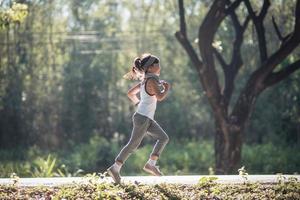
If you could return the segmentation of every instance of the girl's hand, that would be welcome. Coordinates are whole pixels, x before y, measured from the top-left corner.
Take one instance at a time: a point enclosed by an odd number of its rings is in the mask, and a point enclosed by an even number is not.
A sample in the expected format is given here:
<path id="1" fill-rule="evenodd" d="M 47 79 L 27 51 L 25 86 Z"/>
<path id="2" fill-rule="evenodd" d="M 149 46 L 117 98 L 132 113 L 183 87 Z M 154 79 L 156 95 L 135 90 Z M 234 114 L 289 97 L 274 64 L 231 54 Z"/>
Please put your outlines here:
<path id="1" fill-rule="evenodd" d="M 137 93 L 141 92 L 140 91 L 140 83 L 137 84 L 133 86 L 133 87 L 128 90 L 127 95 L 129 98 L 133 103 L 134 104 L 136 105 L 140 100 L 139 99 L 137 96 Z"/>
<path id="2" fill-rule="evenodd" d="M 170 89 L 171 86 L 168 82 L 164 81 L 162 83 L 164 87 Z"/>
<path id="3" fill-rule="evenodd" d="M 170 89 L 170 84 L 166 81 L 164 80 L 160 80 L 160 85 L 161 83 L 165 91 L 165 89 Z"/>

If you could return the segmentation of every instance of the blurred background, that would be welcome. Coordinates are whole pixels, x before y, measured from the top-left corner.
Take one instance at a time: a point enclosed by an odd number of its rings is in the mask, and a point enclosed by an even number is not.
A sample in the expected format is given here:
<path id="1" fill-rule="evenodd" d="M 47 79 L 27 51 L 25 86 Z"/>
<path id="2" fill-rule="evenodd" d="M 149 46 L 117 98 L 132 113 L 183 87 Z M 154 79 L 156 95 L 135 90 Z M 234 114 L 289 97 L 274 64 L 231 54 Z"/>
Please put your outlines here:
<path id="1" fill-rule="evenodd" d="M 130 68 L 135 57 L 147 52 L 157 55 L 161 61 L 161 78 L 171 82 L 172 88 L 167 99 L 157 105 L 156 119 L 170 136 L 170 142 L 166 147 L 159 162 L 160 167 L 166 175 L 201 174 L 214 174 L 215 163 L 214 152 L 214 121 L 211 109 L 202 89 L 196 72 L 185 52 L 173 35 L 179 28 L 178 1 L 130 0 L 26 0 L 13 2 L 8 0 L 1 0 L 0 55 L 0 177 L 9 177 L 13 172 L 22 177 L 79 176 L 89 173 L 102 172 L 113 163 L 116 155 L 129 139 L 132 127 L 131 117 L 136 109 L 127 97 L 127 91 L 135 82 L 121 78 Z M 300 70 L 280 83 L 261 94 L 243 137 L 242 162 L 249 174 L 265 174 L 286 173 L 295 174 L 300 172 Z M 294 19 L 293 14 L 296 1 L 273 0 L 265 22 L 268 47 L 273 48 L 279 44 L 270 17 L 279 15 L 277 22 L 280 29 L 286 34 L 293 29 Z M 252 23 L 245 33 L 243 49 L 244 66 L 237 77 L 235 98 L 258 63 L 257 43 Z M 185 0 L 187 28 L 192 45 L 197 49 L 197 38 L 199 26 L 212 2 L 208 0 Z M 122 171 L 123 175 L 143 174 L 142 168 L 150 153 L 155 140 L 146 136 L 137 152 L 128 159 Z M 224 21 L 218 31 L 223 37 L 219 46 L 225 53 L 231 46 L 234 31 L 228 21 Z M 294 60 L 300 57 L 299 46 L 289 59 Z M 253 6 L 260 6 L 259 0 L 253 0 Z M 243 17 L 245 10 L 241 9 L 238 14 Z"/>

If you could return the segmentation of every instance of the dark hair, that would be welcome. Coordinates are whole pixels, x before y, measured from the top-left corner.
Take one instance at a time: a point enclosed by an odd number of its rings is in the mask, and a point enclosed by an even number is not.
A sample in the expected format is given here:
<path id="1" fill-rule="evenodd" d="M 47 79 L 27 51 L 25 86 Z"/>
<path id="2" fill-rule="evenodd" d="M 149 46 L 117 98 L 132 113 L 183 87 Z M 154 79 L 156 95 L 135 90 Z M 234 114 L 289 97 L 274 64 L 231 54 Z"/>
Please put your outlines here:
<path id="1" fill-rule="evenodd" d="M 144 69 L 143 70 L 141 60 L 138 56 L 136 59 L 135 57 L 134 64 L 134 68 L 135 66 L 138 70 L 143 71 Z"/>
<path id="2" fill-rule="evenodd" d="M 159 59 L 155 56 L 150 54 L 144 54 L 140 57 L 135 58 L 134 63 L 134 65 L 138 70 L 147 72 L 148 67 L 152 66 L 154 64 L 159 63 Z"/>

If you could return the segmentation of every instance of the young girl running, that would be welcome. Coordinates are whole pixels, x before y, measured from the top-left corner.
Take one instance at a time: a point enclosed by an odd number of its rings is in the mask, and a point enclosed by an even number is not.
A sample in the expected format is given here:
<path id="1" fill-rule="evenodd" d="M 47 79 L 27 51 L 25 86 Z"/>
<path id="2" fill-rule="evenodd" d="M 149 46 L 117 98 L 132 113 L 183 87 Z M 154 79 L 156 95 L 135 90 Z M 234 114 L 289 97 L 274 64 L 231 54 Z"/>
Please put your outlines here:
<path id="1" fill-rule="evenodd" d="M 128 91 L 128 97 L 134 104 L 138 106 L 136 112 L 132 115 L 133 124 L 133 128 L 129 142 L 122 149 L 115 159 L 115 163 L 107 169 L 108 174 L 112 177 L 116 184 L 121 182 L 120 171 L 121 167 L 131 154 L 137 149 L 145 135 L 147 133 L 152 136 L 157 140 L 150 155 L 149 159 L 142 169 L 147 172 L 156 176 L 162 176 L 163 174 L 156 165 L 158 159 L 165 146 L 169 142 L 169 137 L 156 121 L 154 119 L 157 101 L 161 101 L 164 100 L 170 88 L 170 84 L 165 81 L 159 79 L 160 71 L 161 68 L 159 60 L 156 56 L 149 54 L 145 54 L 139 57 L 134 60 L 134 65 L 129 73 L 123 76 L 128 79 L 139 79 L 142 81 L 135 85 L 130 89 Z M 140 92 L 140 99 L 136 96 Z"/>

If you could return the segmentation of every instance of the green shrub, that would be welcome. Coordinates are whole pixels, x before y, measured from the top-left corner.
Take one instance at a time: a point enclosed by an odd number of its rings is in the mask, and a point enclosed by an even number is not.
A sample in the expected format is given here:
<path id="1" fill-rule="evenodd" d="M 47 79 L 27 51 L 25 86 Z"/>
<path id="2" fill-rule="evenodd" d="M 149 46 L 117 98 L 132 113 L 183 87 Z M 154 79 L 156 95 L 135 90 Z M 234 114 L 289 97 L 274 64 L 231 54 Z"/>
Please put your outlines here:
<path id="1" fill-rule="evenodd" d="M 299 148 L 296 146 L 280 146 L 275 144 L 269 143 L 264 144 L 258 144 L 250 145 L 244 144 L 242 152 L 242 165 L 245 165 L 250 174 L 257 174 L 255 173 L 264 174 L 269 174 L 284 173 L 288 174 L 299 173 L 300 168 L 300 159 Z"/>
<path id="2" fill-rule="evenodd" d="M 69 149 L 62 149 L 55 151 L 43 150 L 35 146 L 28 149 L 18 149 L 11 151 L 0 151 L 1 160 L 0 165 L 0 177 L 9 177 L 13 172 L 22 177 L 68 176 L 81 176 L 84 174 L 95 172 L 102 173 L 113 163 L 115 158 L 123 146 L 119 144 L 115 140 L 110 141 L 98 135 L 94 135 L 87 143 L 78 144 Z M 187 175 L 191 174 L 214 175 L 215 163 L 213 144 L 213 140 L 188 140 L 174 141 L 170 140 L 157 163 L 165 175 Z M 300 159 L 300 155 L 296 146 L 281 146 L 268 143 L 267 144 L 243 145 L 241 166 L 245 166 L 250 174 L 254 174 L 299 173 Z M 142 169 L 152 150 L 155 140 L 145 140 L 146 145 L 142 145 L 138 150 L 129 157 L 122 169 L 122 175 L 145 175 Z"/>
<path id="3" fill-rule="evenodd" d="M 193 140 L 191 141 L 185 140 L 187 141 L 175 142 L 171 142 L 167 145 L 162 153 L 160 158 L 158 164 L 163 172 L 167 175 L 199 174 L 209 174 L 209 168 L 214 168 L 213 149 L 213 142 L 208 140 L 204 141 L 197 141 Z M 154 145 L 147 144 L 139 149 L 129 158 L 124 166 L 122 173 L 127 174 L 143 174 L 142 170 L 141 170 L 143 166 L 148 159 Z"/>
<path id="4" fill-rule="evenodd" d="M 114 162 L 114 157 L 116 156 L 118 148 L 118 144 L 115 142 L 110 142 L 104 138 L 96 135 L 91 137 L 88 143 L 85 143 L 77 145 L 67 154 L 63 153 L 64 157 L 62 158 L 62 162 L 71 167 L 72 171 L 73 170 L 83 169 L 85 173 L 96 171 L 102 172 L 111 164 Z"/>
<path id="5" fill-rule="evenodd" d="M 0 176 L 1 178 L 5 178 L 9 177 L 14 173 L 21 177 L 31 177 L 31 167 L 30 163 L 26 162 L 19 162 L 8 161 L 4 162 L 1 162 L 0 165 Z"/>
<path id="6" fill-rule="evenodd" d="M 99 199 L 129 200 L 133 199 L 148 200 L 159 199 L 166 200 L 171 199 L 176 200 L 199 199 L 207 200 L 218 199 L 222 200 L 231 199 L 274 199 L 278 200 L 283 199 L 300 199 L 300 182 L 298 182 L 293 179 L 273 184 L 262 184 L 258 183 L 244 184 L 218 184 L 204 179 L 201 181 L 205 184 L 192 185 L 178 184 L 158 184 L 154 185 L 136 184 L 126 184 L 116 185 L 104 182 L 102 183 L 96 182 L 66 185 L 51 187 L 44 186 L 32 187 L 20 187 L 17 185 L 0 185 L 0 199 L 52 199 L 56 200 L 67 199 Z"/>

